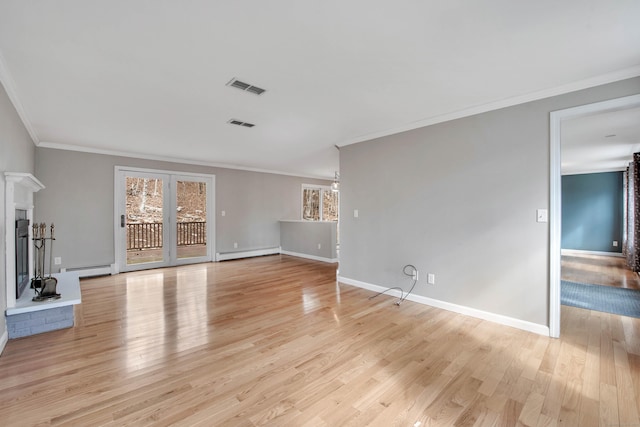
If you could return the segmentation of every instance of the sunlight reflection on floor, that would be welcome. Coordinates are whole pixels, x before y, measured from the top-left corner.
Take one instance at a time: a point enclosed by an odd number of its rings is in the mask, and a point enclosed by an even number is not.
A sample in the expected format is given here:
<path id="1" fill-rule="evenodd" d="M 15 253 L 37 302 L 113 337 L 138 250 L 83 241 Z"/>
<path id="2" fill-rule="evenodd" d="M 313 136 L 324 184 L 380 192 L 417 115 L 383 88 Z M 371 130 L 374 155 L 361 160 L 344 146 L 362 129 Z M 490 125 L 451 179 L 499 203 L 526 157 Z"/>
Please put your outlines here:
<path id="1" fill-rule="evenodd" d="M 127 355 L 126 364 L 128 371 L 134 371 L 151 366 L 168 354 L 175 354 L 207 343 L 208 314 L 209 306 L 207 296 L 207 268 L 203 267 L 179 270 L 175 281 L 165 278 L 162 271 L 147 272 L 128 276 L 126 280 L 126 307 L 125 318 Z M 165 348 L 166 343 L 171 343 L 171 348 Z M 178 314 L 168 315 L 165 313 L 174 313 Z"/>

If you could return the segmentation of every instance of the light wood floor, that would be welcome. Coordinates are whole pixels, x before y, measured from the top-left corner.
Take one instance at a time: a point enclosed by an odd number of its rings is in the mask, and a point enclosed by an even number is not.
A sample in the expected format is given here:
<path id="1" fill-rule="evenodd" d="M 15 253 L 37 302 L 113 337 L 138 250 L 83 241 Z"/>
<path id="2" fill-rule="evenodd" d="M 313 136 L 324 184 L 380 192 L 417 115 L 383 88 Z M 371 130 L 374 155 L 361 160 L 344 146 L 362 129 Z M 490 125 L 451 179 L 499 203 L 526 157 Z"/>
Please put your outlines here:
<path id="1" fill-rule="evenodd" d="M 87 280 L 82 282 L 83 302 L 77 309 L 77 327 L 10 341 L 0 359 L 0 424 L 6 426 L 93 425 L 276 426 L 515 426 L 640 426 L 640 320 L 562 306 L 562 339 L 553 339 L 411 302 L 396 307 L 391 296 L 367 300 L 373 292 L 335 283 L 335 266 L 280 255 L 254 259 L 178 267 Z"/>
<path id="2" fill-rule="evenodd" d="M 640 290 L 640 276 L 626 267 L 626 263 L 625 258 L 608 256 L 594 255 L 581 255 L 571 256 L 563 255 L 561 262 L 561 279 L 578 283 L 593 284 L 617 287 Z"/>

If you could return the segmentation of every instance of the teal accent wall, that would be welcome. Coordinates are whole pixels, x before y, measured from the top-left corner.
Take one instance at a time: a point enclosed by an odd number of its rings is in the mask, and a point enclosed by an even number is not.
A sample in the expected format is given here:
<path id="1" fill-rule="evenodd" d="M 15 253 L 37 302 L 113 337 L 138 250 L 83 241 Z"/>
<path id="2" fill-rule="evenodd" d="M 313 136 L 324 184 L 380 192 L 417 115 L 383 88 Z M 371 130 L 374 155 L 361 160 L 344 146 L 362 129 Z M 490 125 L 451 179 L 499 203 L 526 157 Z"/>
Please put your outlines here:
<path id="1" fill-rule="evenodd" d="M 562 177 L 562 249 L 582 250 L 621 253 L 622 249 L 623 217 L 623 172 L 608 172 L 576 175 L 567 175 Z M 617 241 L 619 246 L 613 247 L 613 241 Z"/>

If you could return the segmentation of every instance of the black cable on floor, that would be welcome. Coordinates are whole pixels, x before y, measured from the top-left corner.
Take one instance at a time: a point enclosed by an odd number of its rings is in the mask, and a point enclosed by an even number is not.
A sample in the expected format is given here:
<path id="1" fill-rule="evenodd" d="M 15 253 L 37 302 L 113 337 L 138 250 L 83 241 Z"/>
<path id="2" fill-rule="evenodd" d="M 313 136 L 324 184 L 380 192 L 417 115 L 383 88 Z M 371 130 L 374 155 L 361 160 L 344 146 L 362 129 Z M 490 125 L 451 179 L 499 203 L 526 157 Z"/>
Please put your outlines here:
<path id="1" fill-rule="evenodd" d="M 395 289 L 400 290 L 401 294 L 400 298 L 394 304 L 399 306 L 409 295 L 413 290 L 418 280 L 419 275 L 416 267 L 410 264 L 403 266 L 403 274 L 412 278 L 413 282 L 411 287 L 409 291 L 405 294 L 403 289 L 399 287 L 391 287 L 375 295 L 368 298 L 370 300 L 391 290 Z M 408 273 L 407 270 L 409 267 L 410 271 Z"/>

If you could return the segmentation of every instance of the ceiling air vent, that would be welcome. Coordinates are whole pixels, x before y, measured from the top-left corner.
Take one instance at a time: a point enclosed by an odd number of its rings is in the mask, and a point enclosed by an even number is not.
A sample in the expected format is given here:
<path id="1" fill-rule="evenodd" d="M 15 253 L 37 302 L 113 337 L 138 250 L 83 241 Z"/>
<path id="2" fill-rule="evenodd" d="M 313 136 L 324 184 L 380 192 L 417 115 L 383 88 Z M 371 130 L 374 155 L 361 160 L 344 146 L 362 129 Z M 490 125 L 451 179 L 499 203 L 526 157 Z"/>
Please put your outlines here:
<path id="1" fill-rule="evenodd" d="M 241 121 L 236 119 L 231 119 L 227 122 L 230 124 L 246 127 L 250 128 L 255 126 L 255 124 L 250 123 Z"/>
<path id="2" fill-rule="evenodd" d="M 260 95 L 267 91 L 264 89 L 236 79 L 234 78 L 226 84 L 229 86 L 234 87 L 244 91 L 259 95 Z"/>

